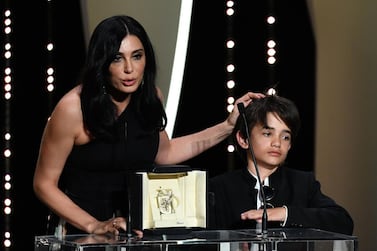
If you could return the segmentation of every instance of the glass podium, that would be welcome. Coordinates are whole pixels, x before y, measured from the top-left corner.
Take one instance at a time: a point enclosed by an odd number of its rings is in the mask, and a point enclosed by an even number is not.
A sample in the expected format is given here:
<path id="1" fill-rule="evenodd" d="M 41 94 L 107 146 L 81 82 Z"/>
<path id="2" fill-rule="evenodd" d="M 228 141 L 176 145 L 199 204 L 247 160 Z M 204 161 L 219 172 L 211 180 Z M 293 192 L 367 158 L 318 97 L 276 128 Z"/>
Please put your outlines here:
<path id="1" fill-rule="evenodd" d="M 128 237 L 125 235 L 120 235 L 116 237 L 112 235 L 67 235 L 61 238 L 50 235 L 40 236 L 35 236 L 35 247 L 34 251 L 134 251 L 180 251 L 178 250 L 206 251 L 288 251 L 356 251 L 358 242 L 357 237 L 346 235 L 315 229 L 288 229 L 280 228 L 278 229 L 269 229 L 266 237 L 263 237 L 254 230 L 197 230 L 189 232 L 185 234 L 158 234 L 147 235 L 142 238 L 132 237 Z"/>

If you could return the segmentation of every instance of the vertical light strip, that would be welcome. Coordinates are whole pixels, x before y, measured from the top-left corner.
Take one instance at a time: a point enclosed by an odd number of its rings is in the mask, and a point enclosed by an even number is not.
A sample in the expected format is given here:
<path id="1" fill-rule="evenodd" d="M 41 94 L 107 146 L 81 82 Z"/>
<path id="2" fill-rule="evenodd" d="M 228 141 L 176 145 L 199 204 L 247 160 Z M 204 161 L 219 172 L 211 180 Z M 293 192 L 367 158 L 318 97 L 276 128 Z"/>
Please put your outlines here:
<path id="1" fill-rule="evenodd" d="M 275 69 L 277 60 L 276 55 L 277 51 L 276 50 L 276 44 L 274 28 L 275 26 L 276 20 L 274 4 L 274 0 L 268 0 L 268 7 L 266 21 L 267 24 L 268 36 L 266 44 L 267 48 L 267 53 L 266 51 L 267 57 L 268 71 L 269 77 L 268 81 L 270 86 L 275 87 L 277 85 L 275 77 Z M 267 92 L 275 92 L 274 88 L 272 88 Z M 271 94 L 275 94 L 273 93 L 268 93 Z"/>
<path id="2" fill-rule="evenodd" d="M 234 49 L 236 45 L 236 41 L 234 40 L 233 29 L 233 20 L 235 13 L 234 4 L 236 3 L 232 0 L 225 0 L 225 8 L 227 31 L 227 37 L 225 42 L 226 58 L 225 66 L 226 74 L 227 103 L 227 110 L 229 113 L 233 110 L 234 106 L 235 99 L 234 94 L 234 88 L 236 84 L 234 77 L 234 71 L 236 70 L 236 66 L 234 60 Z M 230 137 L 228 140 L 227 152 L 231 154 L 228 155 L 228 165 L 229 169 L 234 169 L 234 159 L 232 154 L 235 150 L 235 147 Z"/>
<path id="3" fill-rule="evenodd" d="M 186 57 L 189 34 L 191 21 L 192 5 L 192 0 L 181 0 L 181 4 L 180 11 L 178 31 L 172 71 L 171 80 L 170 82 L 166 105 L 166 110 L 168 123 L 166 127 L 167 134 L 171 138 L 173 134 L 174 127 L 176 118 L 179 101 L 183 78 Z"/>
<path id="4" fill-rule="evenodd" d="M 3 153 L 4 157 L 4 174 L 3 179 L 4 183 L 3 187 L 4 191 L 3 203 L 4 221 L 4 229 L 2 246 L 4 251 L 11 250 L 12 242 L 11 222 L 12 204 L 11 192 L 12 186 L 11 164 L 10 159 L 12 154 L 11 143 L 11 139 L 12 137 L 10 125 L 11 124 L 10 117 L 10 105 L 12 97 L 12 70 L 11 66 L 12 52 L 11 36 L 12 32 L 12 20 L 11 11 L 9 7 L 10 5 L 7 0 L 3 15 L 4 31 L 4 69 L 3 89 L 4 91 L 4 130 L 3 134 L 4 144 L 4 149 Z"/>
<path id="5" fill-rule="evenodd" d="M 52 15 L 53 11 L 52 0 L 47 0 L 47 19 L 48 17 L 47 23 L 48 27 L 47 32 L 48 32 L 47 39 L 47 43 L 46 47 L 48 55 L 47 56 L 47 61 L 48 59 L 46 70 L 46 89 L 49 95 L 49 113 L 51 113 L 53 108 L 52 105 L 52 99 L 53 95 L 52 95 L 55 88 L 55 79 L 54 74 L 55 70 L 53 64 L 53 55 L 54 47 L 52 31 L 53 31 L 53 17 Z"/>

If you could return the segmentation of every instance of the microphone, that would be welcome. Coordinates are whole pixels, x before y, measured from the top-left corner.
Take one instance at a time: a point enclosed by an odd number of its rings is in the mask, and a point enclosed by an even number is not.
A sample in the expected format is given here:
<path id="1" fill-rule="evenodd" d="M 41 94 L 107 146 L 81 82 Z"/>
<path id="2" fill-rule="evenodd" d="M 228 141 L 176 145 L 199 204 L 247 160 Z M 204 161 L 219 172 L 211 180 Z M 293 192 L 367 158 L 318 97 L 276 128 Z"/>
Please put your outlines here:
<path id="1" fill-rule="evenodd" d="M 252 147 L 251 141 L 249 133 L 250 129 L 247 121 L 246 116 L 244 104 L 241 102 L 237 104 L 237 105 L 239 112 L 242 117 L 244 123 L 246 134 L 247 139 L 251 155 L 256 171 L 258 182 L 259 182 L 260 190 L 262 198 L 263 205 L 262 226 L 262 237 L 266 238 L 268 234 L 267 225 L 268 218 L 267 213 L 267 203 L 263 187 L 260 176 L 259 170 L 255 156 L 254 151 Z"/>

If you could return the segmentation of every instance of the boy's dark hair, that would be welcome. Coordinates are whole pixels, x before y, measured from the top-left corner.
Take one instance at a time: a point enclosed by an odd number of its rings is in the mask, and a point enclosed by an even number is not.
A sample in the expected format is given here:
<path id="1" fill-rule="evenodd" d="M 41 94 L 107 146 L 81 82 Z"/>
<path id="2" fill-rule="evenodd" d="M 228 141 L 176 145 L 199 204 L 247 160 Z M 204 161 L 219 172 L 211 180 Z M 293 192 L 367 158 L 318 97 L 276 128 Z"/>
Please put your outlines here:
<path id="1" fill-rule="evenodd" d="M 251 130 L 255 125 L 260 124 L 267 127 L 267 114 L 272 113 L 276 114 L 288 127 L 291 131 L 292 143 L 294 142 L 298 134 L 301 124 L 301 122 L 298 109 L 297 108 L 293 101 L 283 97 L 275 95 L 266 95 L 264 98 L 256 99 L 251 102 L 245 109 L 245 115 L 249 130 Z M 236 136 L 237 131 L 240 131 L 240 133 L 243 138 L 247 138 L 246 130 L 244 121 L 242 116 L 240 115 L 237 120 L 235 127 L 233 131 L 233 138 L 237 143 Z"/>

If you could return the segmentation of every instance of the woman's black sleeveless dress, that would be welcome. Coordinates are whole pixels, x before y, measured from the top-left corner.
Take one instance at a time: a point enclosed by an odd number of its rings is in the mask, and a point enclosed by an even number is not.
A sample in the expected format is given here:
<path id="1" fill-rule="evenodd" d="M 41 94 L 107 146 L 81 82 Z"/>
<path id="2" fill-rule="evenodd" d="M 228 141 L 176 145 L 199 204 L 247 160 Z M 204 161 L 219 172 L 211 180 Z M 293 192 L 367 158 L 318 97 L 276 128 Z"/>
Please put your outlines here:
<path id="1" fill-rule="evenodd" d="M 128 210 L 127 185 L 129 176 L 137 171 L 146 171 L 151 170 L 157 153 L 159 141 L 159 131 L 151 132 L 144 131 L 135 115 L 132 102 L 117 120 L 117 140 L 114 142 L 108 142 L 96 140 L 84 145 L 74 146 L 67 160 L 62 176 L 60 186 L 75 203 L 99 220 L 107 220 L 114 216 L 127 216 Z M 66 234 L 84 233 L 66 223 L 65 228 L 67 230 Z M 51 225 L 53 231 L 55 223 Z"/>

